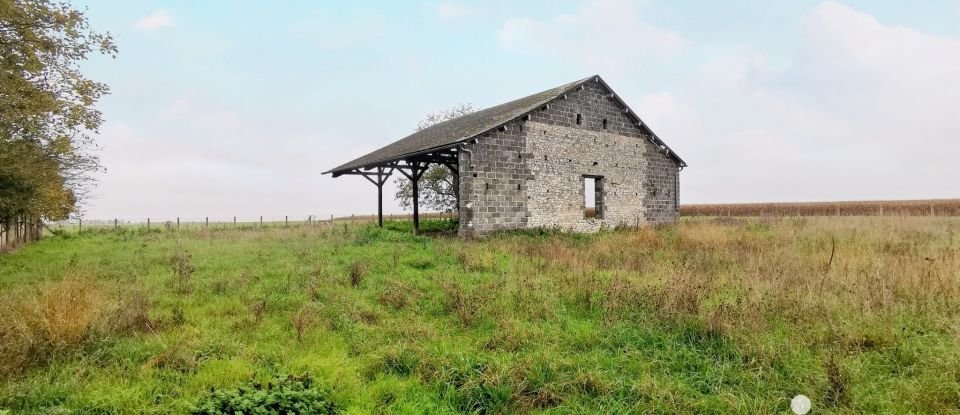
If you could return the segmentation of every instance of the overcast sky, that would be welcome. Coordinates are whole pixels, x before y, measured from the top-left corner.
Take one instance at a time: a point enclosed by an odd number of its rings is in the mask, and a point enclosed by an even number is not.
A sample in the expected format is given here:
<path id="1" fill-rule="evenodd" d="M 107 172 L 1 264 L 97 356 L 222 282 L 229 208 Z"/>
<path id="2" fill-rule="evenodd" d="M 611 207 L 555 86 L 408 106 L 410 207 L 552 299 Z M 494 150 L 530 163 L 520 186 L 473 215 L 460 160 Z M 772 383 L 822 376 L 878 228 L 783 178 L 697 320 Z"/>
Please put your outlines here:
<path id="1" fill-rule="evenodd" d="M 384 2 L 82 1 L 95 28 L 114 33 L 121 52 L 115 60 L 96 58 L 83 67 L 90 77 L 110 84 L 113 93 L 100 104 L 106 119 L 99 136 L 106 173 L 87 208 L 86 218 L 246 218 L 368 213 L 376 211 L 376 188 L 360 177 L 331 178 L 321 172 L 407 135 L 426 113 L 464 102 L 483 108 L 599 73 L 690 166 L 681 173 L 681 203 L 940 198 L 960 198 L 960 1 L 901 2 L 731 1 L 726 2 L 593 0 L 589 1 Z M 399 212 L 391 197 L 386 197 L 386 211 Z"/>

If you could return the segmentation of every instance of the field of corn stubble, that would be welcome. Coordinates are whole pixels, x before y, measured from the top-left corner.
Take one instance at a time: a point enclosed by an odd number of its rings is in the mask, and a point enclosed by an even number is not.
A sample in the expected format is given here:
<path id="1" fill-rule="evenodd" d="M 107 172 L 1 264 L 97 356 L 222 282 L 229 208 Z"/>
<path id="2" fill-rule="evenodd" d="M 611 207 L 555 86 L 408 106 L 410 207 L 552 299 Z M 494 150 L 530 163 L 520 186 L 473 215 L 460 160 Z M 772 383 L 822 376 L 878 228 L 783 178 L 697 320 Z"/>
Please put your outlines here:
<path id="1" fill-rule="evenodd" d="M 231 404 L 311 405 L 324 413 L 788 413 L 790 398 L 803 393 L 813 400 L 813 413 L 960 413 L 960 219 L 940 217 L 831 217 L 823 218 L 689 218 L 671 226 L 578 235 L 544 232 L 501 234 L 482 240 L 463 240 L 448 236 L 414 237 L 402 222 L 389 222 L 386 229 L 351 224 L 265 228 L 166 230 L 93 230 L 49 238 L 0 258 L 0 413 L 216 413 Z"/>
<path id="2" fill-rule="evenodd" d="M 960 216 L 960 199 L 933 199 L 931 200 L 884 200 L 862 201 L 811 202 L 707 204 L 693 204 L 681 205 L 681 216 L 688 216 L 945 216 L 949 217 Z"/>

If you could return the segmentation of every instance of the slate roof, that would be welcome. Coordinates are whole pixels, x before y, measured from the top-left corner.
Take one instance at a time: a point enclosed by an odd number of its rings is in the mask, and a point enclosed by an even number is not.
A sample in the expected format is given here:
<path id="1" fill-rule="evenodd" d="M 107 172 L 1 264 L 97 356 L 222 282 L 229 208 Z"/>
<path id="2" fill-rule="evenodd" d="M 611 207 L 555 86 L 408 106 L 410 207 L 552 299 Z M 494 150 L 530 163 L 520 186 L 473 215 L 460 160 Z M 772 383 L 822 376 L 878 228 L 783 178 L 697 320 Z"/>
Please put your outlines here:
<path id="1" fill-rule="evenodd" d="M 445 121 L 413 133 L 384 147 L 327 171 L 322 174 L 333 173 L 334 177 L 352 170 L 371 167 L 399 160 L 412 156 L 455 146 L 527 114 L 579 87 L 580 85 L 595 79 L 600 82 L 604 81 L 596 75 L 553 88 L 522 98 Z M 651 132 L 655 143 L 664 147 L 682 166 L 686 164 Z M 630 114 L 636 114 L 631 109 Z"/>

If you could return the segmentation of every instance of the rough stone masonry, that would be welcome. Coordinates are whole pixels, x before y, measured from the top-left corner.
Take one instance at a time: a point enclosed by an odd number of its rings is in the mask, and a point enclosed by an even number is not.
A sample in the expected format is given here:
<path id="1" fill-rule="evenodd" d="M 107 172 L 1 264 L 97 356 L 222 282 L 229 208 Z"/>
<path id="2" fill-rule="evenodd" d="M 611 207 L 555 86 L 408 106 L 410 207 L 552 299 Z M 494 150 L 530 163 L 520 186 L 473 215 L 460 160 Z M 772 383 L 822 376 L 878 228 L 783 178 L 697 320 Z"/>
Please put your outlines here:
<path id="1" fill-rule="evenodd" d="M 458 155 L 460 174 L 460 235 L 480 235 L 501 229 L 547 228 L 591 232 L 607 227 L 655 224 L 674 221 L 678 215 L 679 162 L 651 140 L 606 87 L 599 82 L 586 82 L 578 89 L 494 131 L 483 134 L 463 146 Z M 585 181 L 595 180 L 595 217 L 588 217 L 586 206 Z"/>

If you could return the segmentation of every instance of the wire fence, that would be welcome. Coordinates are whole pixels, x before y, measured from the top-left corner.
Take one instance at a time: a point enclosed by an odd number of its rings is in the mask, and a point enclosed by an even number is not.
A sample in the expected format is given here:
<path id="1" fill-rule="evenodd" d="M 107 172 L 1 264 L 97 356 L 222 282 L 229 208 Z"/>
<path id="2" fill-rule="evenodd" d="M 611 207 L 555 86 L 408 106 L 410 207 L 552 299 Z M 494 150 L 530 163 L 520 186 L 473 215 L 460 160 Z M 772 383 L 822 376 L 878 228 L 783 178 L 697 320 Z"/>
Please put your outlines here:
<path id="1" fill-rule="evenodd" d="M 147 217 L 139 219 L 104 219 L 76 218 L 52 223 L 48 225 L 48 230 L 56 232 L 80 232 L 86 229 L 147 229 L 180 230 L 204 228 L 216 229 L 262 227 L 283 227 L 313 225 L 327 225 L 337 222 L 366 222 L 375 223 L 378 219 L 377 215 L 354 215 L 349 216 L 319 215 L 247 216 L 162 217 L 164 218 Z M 442 218 L 451 219 L 457 216 L 452 213 L 421 213 L 420 218 Z M 384 214 L 384 220 L 412 220 L 412 213 L 402 214 Z"/>

